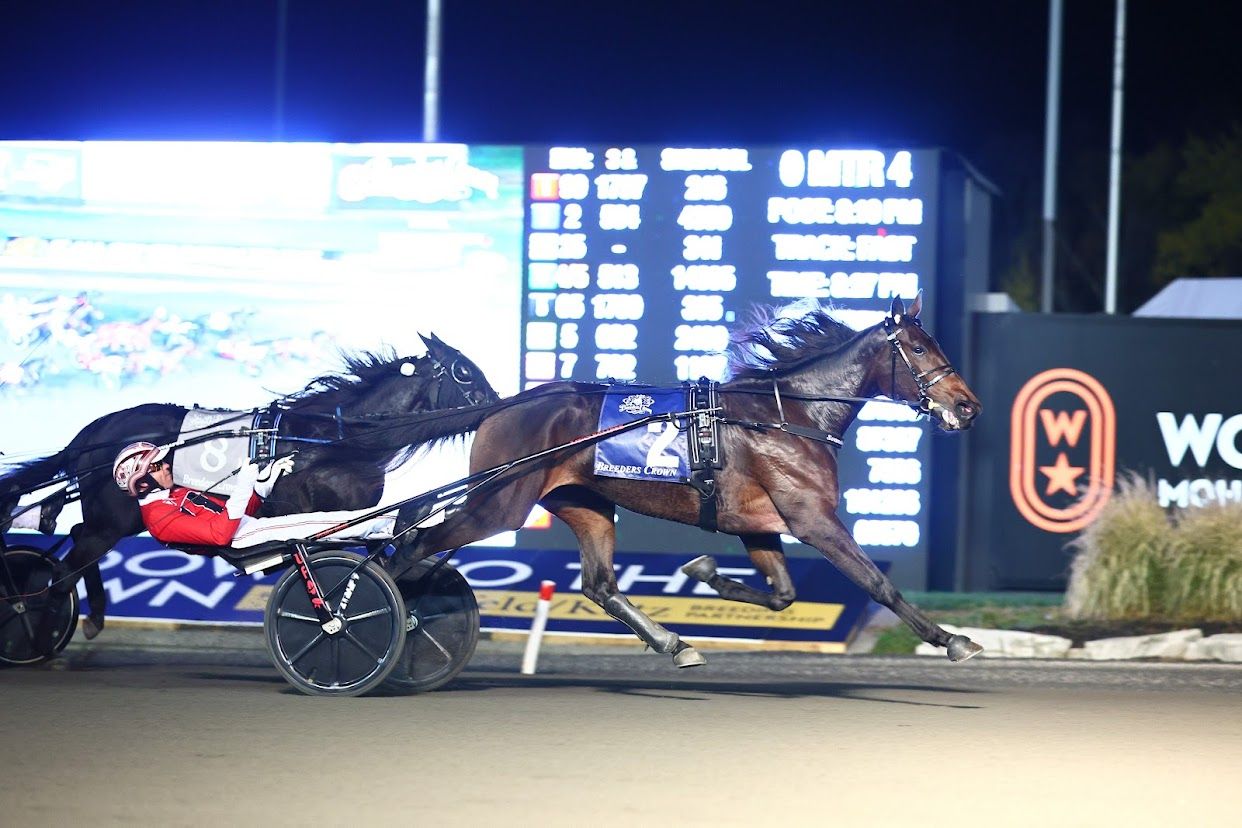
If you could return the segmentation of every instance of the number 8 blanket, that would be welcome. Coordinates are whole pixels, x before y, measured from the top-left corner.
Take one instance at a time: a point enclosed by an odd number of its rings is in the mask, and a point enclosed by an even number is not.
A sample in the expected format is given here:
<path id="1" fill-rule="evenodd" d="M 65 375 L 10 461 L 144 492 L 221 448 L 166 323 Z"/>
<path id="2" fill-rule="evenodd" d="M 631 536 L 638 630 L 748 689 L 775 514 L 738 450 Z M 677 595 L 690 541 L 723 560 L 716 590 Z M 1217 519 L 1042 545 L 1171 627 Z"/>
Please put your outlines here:
<path id="1" fill-rule="evenodd" d="M 240 428 L 244 429 L 251 426 L 257 410 L 240 411 L 198 408 L 186 411 L 178 440 L 187 442 L 173 454 L 173 483 L 227 497 L 236 488 L 233 472 L 249 459 L 249 436 L 223 436 Z M 223 435 L 206 440 L 202 438 L 216 433 Z"/>

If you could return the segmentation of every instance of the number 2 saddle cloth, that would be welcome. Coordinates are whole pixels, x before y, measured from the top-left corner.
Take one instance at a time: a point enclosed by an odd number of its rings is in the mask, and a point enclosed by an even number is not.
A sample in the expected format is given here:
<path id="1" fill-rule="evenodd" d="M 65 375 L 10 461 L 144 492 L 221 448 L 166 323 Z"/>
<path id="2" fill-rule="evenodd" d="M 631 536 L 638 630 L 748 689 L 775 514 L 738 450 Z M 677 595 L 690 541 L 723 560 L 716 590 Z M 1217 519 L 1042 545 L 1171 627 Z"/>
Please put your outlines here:
<path id="1" fill-rule="evenodd" d="M 625 431 L 598 443 L 595 450 L 594 473 L 602 476 L 627 479 L 687 483 L 690 473 L 686 420 L 679 421 L 659 421 Z M 687 410 L 686 390 L 681 387 L 664 388 L 638 385 L 610 386 L 600 410 L 599 430 L 623 424 L 653 414 L 682 412 Z"/>

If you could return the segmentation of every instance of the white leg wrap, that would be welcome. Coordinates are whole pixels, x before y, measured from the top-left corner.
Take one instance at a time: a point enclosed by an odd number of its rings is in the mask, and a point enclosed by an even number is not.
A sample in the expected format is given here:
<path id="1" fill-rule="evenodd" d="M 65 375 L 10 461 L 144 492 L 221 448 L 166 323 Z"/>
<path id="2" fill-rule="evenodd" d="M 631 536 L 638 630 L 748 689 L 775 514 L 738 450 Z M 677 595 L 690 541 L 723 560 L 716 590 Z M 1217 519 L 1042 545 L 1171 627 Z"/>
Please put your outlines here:
<path id="1" fill-rule="evenodd" d="M 14 517 L 8 528 L 39 531 L 40 508 L 36 505 L 28 507 L 17 506 L 13 512 Z"/>

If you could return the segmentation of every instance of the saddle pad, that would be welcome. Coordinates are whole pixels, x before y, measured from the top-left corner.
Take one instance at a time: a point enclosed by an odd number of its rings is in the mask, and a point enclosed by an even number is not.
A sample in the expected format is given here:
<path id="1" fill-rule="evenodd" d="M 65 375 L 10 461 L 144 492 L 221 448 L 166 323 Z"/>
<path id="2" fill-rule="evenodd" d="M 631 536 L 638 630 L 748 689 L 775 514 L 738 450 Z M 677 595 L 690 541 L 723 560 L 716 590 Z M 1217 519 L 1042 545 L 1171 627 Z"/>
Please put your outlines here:
<path id="1" fill-rule="evenodd" d="M 249 428 L 253 422 L 256 414 L 255 410 L 245 411 L 195 408 L 187 411 L 182 423 L 178 441 L 189 441 L 188 445 L 181 446 L 173 454 L 173 481 L 177 484 L 223 496 L 231 495 L 235 488 L 235 470 L 249 460 L 250 436 L 223 436 L 202 440 L 203 437 L 216 431 L 224 432 Z"/>
<path id="2" fill-rule="evenodd" d="M 660 421 L 626 431 L 596 444 L 594 470 L 597 475 L 616 478 L 686 483 L 689 473 L 689 465 L 686 433 L 676 422 Z M 651 414 L 685 411 L 685 391 L 680 388 L 661 388 L 645 386 L 612 386 L 606 394 L 600 413 L 599 426 L 601 430 L 632 421 Z"/>

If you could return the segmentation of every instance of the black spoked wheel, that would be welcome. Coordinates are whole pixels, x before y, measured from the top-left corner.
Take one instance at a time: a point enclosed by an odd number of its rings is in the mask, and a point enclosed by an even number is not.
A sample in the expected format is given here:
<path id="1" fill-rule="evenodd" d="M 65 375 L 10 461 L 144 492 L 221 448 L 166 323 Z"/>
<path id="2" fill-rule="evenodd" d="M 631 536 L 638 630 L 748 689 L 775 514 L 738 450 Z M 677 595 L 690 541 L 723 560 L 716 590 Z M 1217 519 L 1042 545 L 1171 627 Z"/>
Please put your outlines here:
<path id="1" fill-rule="evenodd" d="M 50 584 L 63 578 L 66 572 L 62 562 L 36 547 L 13 546 L 3 551 L 4 561 L 0 566 L 0 664 L 25 665 L 46 661 L 63 650 L 75 633 L 79 611 L 79 601 L 76 589 L 56 593 L 48 589 Z"/>
<path id="2" fill-rule="evenodd" d="M 268 602 L 263 625 L 274 666 L 295 688 L 308 695 L 357 696 L 378 687 L 389 676 L 402 652 L 406 636 L 405 607 L 394 581 L 379 565 L 354 552 L 332 550 L 312 554 L 306 559 L 330 611 L 343 622 L 339 631 L 326 632 L 312 608 L 302 577 L 294 567 L 277 581 Z"/>
<path id="3" fill-rule="evenodd" d="M 401 659 L 385 684 L 386 688 L 403 693 L 419 693 L 437 689 L 458 675 L 473 655 L 479 636 L 479 610 L 473 590 L 457 570 L 445 564 L 433 572 L 435 561 L 423 560 L 398 580 L 398 586 L 405 601 L 407 638 Z"/>

